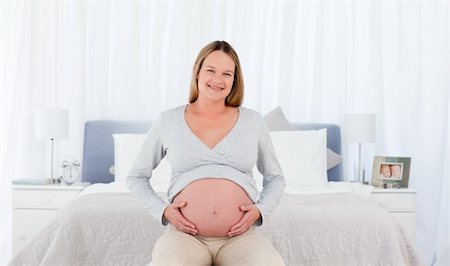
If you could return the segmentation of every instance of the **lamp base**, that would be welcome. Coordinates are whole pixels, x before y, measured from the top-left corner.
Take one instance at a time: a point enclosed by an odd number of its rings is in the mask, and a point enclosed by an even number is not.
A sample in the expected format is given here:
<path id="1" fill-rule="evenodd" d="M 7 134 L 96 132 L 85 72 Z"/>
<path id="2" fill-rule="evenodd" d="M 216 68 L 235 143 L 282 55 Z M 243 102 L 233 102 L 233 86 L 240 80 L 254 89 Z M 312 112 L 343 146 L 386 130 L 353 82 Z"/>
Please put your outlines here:
<path id="1" fill-rule="evenodd" d="M 353 182 L 359 182 L 364 184 L 368 184 L 368 183 L 365 179 L 365 163 L 361 162 L 362 163 L 356 162 L 354 162 L 353 167 Z"/>

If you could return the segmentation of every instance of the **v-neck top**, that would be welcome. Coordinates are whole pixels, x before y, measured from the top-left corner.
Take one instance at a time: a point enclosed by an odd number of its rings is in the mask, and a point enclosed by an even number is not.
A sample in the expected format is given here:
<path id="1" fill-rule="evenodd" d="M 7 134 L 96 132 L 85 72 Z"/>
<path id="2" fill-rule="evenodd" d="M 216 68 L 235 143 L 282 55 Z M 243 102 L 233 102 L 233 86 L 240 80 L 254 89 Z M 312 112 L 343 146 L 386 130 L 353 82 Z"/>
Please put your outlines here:
<path id="1" fill-rule="evenodd" d="M 241 116 L 240 115 L 240 107 L 238 107 L 238 116 L 236 121 L 235 122 L 235 123 L 229 132 L 217 143 L 212 147 L 210 147 L 203 142 L 192 130 L 189 125 L 186 119 L 186 113 L 187 105 L 185 105 L 183 109 L 183 118 L 184 124 L 185 124 L 187 129 L 193 136 L 197 140 L 208 148 L 214 150 L 214 148 L 218 146 L 221 142 L 225 141 L 225 140 L 234 130 L 238 124 Z"/>
<path id="2" fill-rule="evenodd" d="M 234 126 L 227 135 L 212 148 L 203 143 L 190 129 L 185 118 L 185 112 L 186 104 L 163 112 L 152 125 L 129 173 L 127 179 L 127 184 L 130 190 L 148 209 L 150 213 L 164 224 L 168 224 L 163 217 L 163 213 L 168 204 L 157 195 L 149 183 L 153 169 L 157 167 L 162 158 L 166 156 L 172 168 L 171 184 L 167 192 L 170 203 L 176 195 L 193 181 L 205 178 L 218 178 L 230 180 L 243 188 L 249 197 L 256 205 L 260 211 L 263 218 L 268 215 L 276 206 L 282 195 L 285 183 L 284 178 L 273 147 L 269 132 L 261 115 L 255 111 L 239 106 L 239 116 Z M 255 164 L 263 177 L 263 190 L 259 195 L 253 175 L 253 168 Z M 260 225 L 263 221 L 259 221 L 256 225 Z"/>

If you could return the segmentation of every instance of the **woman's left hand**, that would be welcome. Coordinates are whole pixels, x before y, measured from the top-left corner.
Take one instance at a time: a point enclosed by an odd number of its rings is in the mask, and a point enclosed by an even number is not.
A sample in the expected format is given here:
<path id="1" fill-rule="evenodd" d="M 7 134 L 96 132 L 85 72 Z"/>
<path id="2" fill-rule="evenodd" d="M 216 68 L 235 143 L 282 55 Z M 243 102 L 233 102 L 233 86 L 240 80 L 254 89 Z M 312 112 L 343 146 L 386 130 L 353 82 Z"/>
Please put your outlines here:
<path id="1" fill-rule="evenodd" d="M 259 219 L 261 215 L 259 209 L 253 204 L 249 205 L 244 205 L 240 206 L 240 210 L 244 213 L 242 217 L 238 223 L 231 227 L 230 231 L 228 232 L 228 236 L 231 236 L 230 237 L 239 235 L 245 232 L 253 226 L 255 222 Z"/>

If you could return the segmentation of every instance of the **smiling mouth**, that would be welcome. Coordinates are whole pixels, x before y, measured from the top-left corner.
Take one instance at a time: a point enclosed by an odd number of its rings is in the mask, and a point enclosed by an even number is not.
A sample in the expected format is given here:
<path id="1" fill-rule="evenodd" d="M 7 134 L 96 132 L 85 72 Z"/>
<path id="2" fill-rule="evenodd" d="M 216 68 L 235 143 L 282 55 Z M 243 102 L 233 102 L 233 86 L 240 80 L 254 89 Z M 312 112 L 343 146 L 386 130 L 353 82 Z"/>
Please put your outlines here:
<path id="1" fill-rule="evenodd" d="M 210 85 L 208 85 L 209 88 L 214 90 L 217 91 L 222 91 L 224 88 L 216 86 Z"/>

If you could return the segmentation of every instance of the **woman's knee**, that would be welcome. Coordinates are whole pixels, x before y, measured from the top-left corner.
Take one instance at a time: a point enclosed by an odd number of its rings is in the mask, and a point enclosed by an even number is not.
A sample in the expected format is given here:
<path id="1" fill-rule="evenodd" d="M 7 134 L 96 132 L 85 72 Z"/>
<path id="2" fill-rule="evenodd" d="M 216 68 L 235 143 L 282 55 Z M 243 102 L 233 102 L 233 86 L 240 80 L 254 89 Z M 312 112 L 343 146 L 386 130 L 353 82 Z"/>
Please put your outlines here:
<path id="1" fill-rule="evenodd" d="M 163 256 L 158 256 L 154 258 L 152 258 L 152 263 L 151 261 L 150 266 L 190 266 L 188 265 L 197 266 L 211 266 L 212 264 L 211 257 L 209 256 L 203 256 L 201 255 L 197 256 L 193 254 L 186 256 L 186 254 L 178 254 L 174 253 L 172 254 L 167 254 Z"/>
<path id="2" fill-rule="evenodd" d="M 246 261 L 247 265 L 252 265 L 277 266 L 284 266 L 285 264 L 284 260 L 278 251 L 271 245 L 270 246 L 266 246 L 258 248 L 258 247 L 246 254 L 245 259 L 242 261 Z"/>
<path id="3" fill-rule="evenodd" d="M 152 266 L 175 265 L 211 265 L 212 260 L 208 250 L 203 244 L 194 237 L 184 233 L 174 232 L 166 232 L 156 241 L 152 254 Z"/>
<path id="4" fill-rule="evenodd" d="M 216 257 L 216 261 L 217 265 L 250 265 L 281 266 L 285 265 L 283 258 L 270 242 L 269 240 L 259 233 L 255 231 L 250 231 L 241 236 L 233 239 L 223 247 Z"/>

